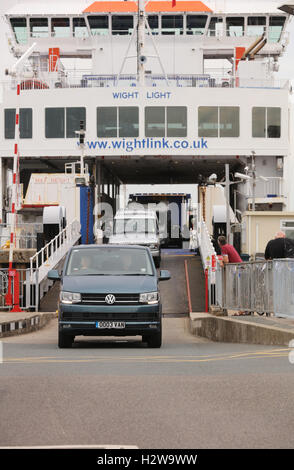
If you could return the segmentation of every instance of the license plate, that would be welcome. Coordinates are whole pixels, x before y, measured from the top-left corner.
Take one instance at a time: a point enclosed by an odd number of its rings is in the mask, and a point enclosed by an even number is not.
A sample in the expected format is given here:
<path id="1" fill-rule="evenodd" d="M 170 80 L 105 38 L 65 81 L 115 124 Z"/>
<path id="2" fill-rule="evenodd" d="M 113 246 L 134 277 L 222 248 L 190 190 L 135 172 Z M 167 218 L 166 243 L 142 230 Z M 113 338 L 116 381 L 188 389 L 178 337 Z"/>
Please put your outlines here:
<path id="1" fill-rule="evenodd" d="M 120 329 L 125 328 L 125 322 L 111 321 L 98 321 L 100 322 L 96 322 L 96 328 L 103 329 Z"/>

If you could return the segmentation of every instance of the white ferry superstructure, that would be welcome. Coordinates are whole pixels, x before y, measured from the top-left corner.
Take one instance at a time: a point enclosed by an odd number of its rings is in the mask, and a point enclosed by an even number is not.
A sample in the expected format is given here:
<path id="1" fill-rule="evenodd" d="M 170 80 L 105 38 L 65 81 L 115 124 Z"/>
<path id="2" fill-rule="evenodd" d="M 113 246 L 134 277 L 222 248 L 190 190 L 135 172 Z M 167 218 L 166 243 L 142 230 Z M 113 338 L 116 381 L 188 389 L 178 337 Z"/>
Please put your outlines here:
<path id="1" fill-rule="evenodd" d="M 3 176 L 6 167 L 13 167 L 15 109 L 20 108 L 19 166 L 21 183 L 26 191 L 31 173 L 64 173 L 64 164 L 79 160 L 81 152 L 76 133 L 82 120 L 86 124 L 84 159 L 95 178 L 97 198 L 117 196 L 121 183 L 182 183 L 197 184 L 212 173 L 223 176 L 225 163 L 229 163 L 232 178 L 235 172 L 243 172 L 254 163 L 257 179 L 253 202 L 249 193 L 250 183 L 239 184 L 238 208 L 245 211 L 254 202 L 257 209 L 294 212 L 294 196 L 290 176 L 293 172 L 291 87 L 288 79 L 276 78 L 280 58 L 286 50 L 289 40 L 286 26 L 293 16 L 285 1 L 175 1 L 151 1 L 139 4 L 133 1 L 94 1 L 36 3 L 18 3 L 4 15 L 10 29 L 9 46 L 16 62 L 3 86 L 3 100 L 0 104 L 1 125 L 0 132 L 0 169 Z M 5 182 L 2 176 L 0 207 L 3 220 L 9 208 L 5 203 Z M 77 68 L 75 59 L 84 59 L 86 67 Z M 18 83 L 21 90 L 19 98 L 15 90 Z"/>

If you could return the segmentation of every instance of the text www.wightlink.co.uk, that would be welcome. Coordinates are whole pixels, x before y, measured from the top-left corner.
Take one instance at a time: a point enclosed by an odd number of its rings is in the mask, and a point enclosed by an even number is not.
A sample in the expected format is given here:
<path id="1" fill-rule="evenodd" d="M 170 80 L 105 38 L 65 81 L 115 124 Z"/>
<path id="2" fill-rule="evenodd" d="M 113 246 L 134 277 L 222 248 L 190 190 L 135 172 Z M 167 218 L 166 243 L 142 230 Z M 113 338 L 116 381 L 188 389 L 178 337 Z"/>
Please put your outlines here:
<path id="1" fill-rule="evenodd" d="M 119 150 L 128 152 L 132 152 L 136 150 L 160 150 L 173 149 L 177 150 L 182 149 L 193 149 L 197 150 L 204 149 L 208 149 L 208 145 L 207 140 L 202 138 L 197 140 L 188 141 L 190 140 L 172 140 L 165 138 L 151 138 L 146 138 L 140 139 L 136 138 L 132 139 L 127 139 L 123 138 L 119 140 L 108 140 L 102 139 L 94 141 L 86 141 L 86 147 L 91 150 Z"/>

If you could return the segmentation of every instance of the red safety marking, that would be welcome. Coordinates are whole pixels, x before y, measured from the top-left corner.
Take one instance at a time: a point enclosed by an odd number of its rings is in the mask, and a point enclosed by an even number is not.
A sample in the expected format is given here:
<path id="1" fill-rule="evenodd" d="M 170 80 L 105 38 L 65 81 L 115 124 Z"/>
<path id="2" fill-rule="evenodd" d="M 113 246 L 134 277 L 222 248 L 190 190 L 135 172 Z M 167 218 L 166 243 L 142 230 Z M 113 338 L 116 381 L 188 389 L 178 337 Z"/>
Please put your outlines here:
<path id="1" fill-rule="evenodd" d="M 190 286 L 188 270 L 187 260 L 185 260 L 185 269 L 186 279 L 187 291 L 188 303 L 189 313 L 193 312 L 192 311 L 192 305 L 191 301 Z"/>
<path id="2" fill-rule="evenodd" d="M 15 204 L 13 201 L 12 206 L 12 212 L 14 215 L 15 211 Z"/>
<path id="3" fill-rule="evenodd" d="M 16 125 L 20 124 L 19 123 L 19 115 L 17 112 L 16 117 Z"/>
<path id="4" fill-rule="evenodd" d="M 14 148 L 14 154 L 17 155 L 18 151 L 18 145 L 19 144 L 15 143 Z"/>
<path id="5" fill-rule="evenodd" d="M 17 87 L 17 95 L 20 95 L 20 84 L 18 84 Z"/>
<path id="6" fill-rule="evenodd" d="M 209 311 L 209 303 L 208 284 L 208 269 L 205 269 L 205 303 L 206 313 L 210 312 Z"/>
<path id="7" fill-rule="evenodd" d="M 17 183 L 16 182 L 16 173 L 14 173 L 13 176 L 13 184 Z"/>

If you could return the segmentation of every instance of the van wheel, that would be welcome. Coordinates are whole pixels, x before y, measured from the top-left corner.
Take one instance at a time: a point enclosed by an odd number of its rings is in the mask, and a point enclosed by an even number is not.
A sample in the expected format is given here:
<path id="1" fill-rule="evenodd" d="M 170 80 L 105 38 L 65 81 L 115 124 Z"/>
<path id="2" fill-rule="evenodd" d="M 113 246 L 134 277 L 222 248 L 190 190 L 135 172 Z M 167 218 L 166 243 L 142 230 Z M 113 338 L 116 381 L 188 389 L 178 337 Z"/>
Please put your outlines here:
<path id="1" fill-rule="evenodd" d="M 156 333 L 152 335 L 147 338 L 148 347 L 151 348 L 160 348 L 162 344 L 162 335 L 161 331 L 158 333 Z"/>
<path id="2" fill-rule="evenodd" d="M 58 347 L 61 348 L 71 348 L 74 340 L 74 337 L 70 335 L 65 335 L 63 332 L 59 331 L 58 336 Z"/>

